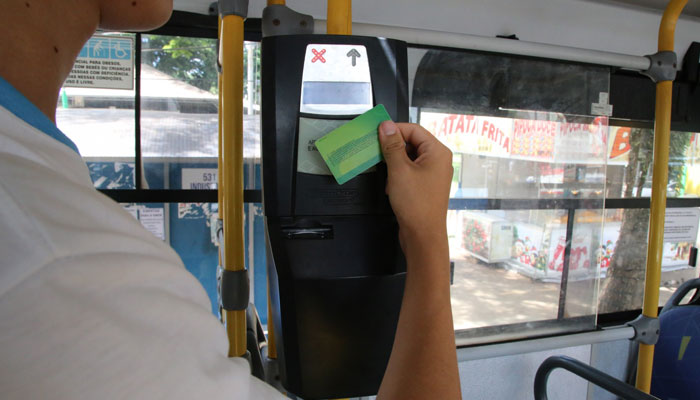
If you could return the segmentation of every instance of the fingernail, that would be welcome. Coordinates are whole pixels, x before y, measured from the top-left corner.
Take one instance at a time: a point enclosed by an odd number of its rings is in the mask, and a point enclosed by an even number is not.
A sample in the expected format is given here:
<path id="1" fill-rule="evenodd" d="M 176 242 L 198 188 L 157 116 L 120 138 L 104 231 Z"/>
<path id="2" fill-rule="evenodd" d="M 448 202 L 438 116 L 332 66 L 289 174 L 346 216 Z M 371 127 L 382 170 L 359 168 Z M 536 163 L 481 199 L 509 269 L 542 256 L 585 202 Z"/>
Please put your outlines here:
<path id="1" fill-rule="evenodd" d="M 385 135 L 389 136 L 395 134 L 397 130 L 397 126 L 396 125 L 393 121 L 389 120 L 388 120 L 381 123 L 380 128 L 381 132 Z"/>

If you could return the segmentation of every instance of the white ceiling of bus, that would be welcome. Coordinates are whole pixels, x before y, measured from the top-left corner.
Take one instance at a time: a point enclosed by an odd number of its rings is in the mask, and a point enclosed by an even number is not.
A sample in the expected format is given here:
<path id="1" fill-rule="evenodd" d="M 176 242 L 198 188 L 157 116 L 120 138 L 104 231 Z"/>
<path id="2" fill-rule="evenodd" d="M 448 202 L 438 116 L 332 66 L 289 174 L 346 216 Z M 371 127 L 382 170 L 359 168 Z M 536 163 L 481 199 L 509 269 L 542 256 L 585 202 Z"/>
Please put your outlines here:
<path id="1" fill-rule="evenodd" d="M 665 0 L 490 0 L 486 1 L 468 0 L 384 0 L 380 1 L 354 0 L 352 13 L 354 22 L 393 26 L 414 27 L 421 29 L 491 37 L 514 34 L 523 41 L 551 44 L 632 55 L 654 54 L 657 48 L 658 28 Z M 700 41 L 700 12 L 692 16 L 685 10 L 676 28 L 676 51 L 681 59 L 692 42 Z M 326 0 L 287 0 L 287 5 L 297 11 L 311 15 L 318 19 L 326 19 Z M 206 14 L 212 0 L 173 0 L 177 10 Z M 250 0 L 249 17 L 259 19 L 267 0 Z M 688 11 L 698 10 L 700 0 L 689 0 Z"/>
<path id="2" fill-rule="evenodd" d="M 645 8 L 657 10 L 664 10 L 670 0 L 579 0 L 586 2 L 593 2 L 613 4 L 635 8 Z M 293 8 L 308 13 L 310 8 L 314 10 L 313 15 L 316 17 L 322 17 L 326 11 L 326 0 L 292 0 L 287 3 Z M 214 2 L 211 0 L 174 0 L 174 8 L 178 10 L 207 14 L 209 6 Z M 391 9 L 401 8 L 401 2 L 395 2 L 387 1 L 379 2 L 355 1 L 352 7 L 359 8 L 367 8 L 367 5 L 376 10 L 376 14 L 391 14 Z M 700 17 L 700 0 L 689 0 L 687 5 L 684 9 L 683 14 L 687 16 L 693 16 Z M 266 3 L 266 0 L 250 0 L 249 4 L 251 17 L 259 17 Z M 449 6 L 453 2 L 445 1 L 445 6 Z M 463 6 L 465 2 L 458 2 Z M 383 9 L 379 10 L 381 4 Z"/>
<path id="3" fill-rule="evenodd" d="M 583 0 L 588 1 L 606 3 L 639 8 L 645 8 L 657 10 L 660 12 L 664 10 L 668 4 L 670 0 Z M 688 4 L 684 7 L 682 15 L 691 16 L 700 17 L 700 0 L 688 0 Z"/>

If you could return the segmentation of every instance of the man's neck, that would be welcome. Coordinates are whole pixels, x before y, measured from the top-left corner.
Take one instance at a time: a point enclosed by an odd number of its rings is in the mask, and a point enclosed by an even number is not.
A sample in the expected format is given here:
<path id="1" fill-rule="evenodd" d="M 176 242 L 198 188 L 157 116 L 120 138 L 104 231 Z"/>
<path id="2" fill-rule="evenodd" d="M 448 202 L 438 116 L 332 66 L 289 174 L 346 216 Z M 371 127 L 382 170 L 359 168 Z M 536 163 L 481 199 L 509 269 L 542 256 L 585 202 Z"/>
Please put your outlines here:
<path id="1" fill-rule="evenodd" d="M 0 37 L 4 38 L 0 46 L 0 76 L 11 84 L 53 121 L 55 121 L 56 103 L 60 89 L 85 41 L 93 34 L 99 22 L 99 11 L 90 1 L 76 0 L 63 0 L 64 6 L 57 7 L 55 2 L 49 2 L 42 0 L 3 0 L 2 11 L 0 15 Z"/>

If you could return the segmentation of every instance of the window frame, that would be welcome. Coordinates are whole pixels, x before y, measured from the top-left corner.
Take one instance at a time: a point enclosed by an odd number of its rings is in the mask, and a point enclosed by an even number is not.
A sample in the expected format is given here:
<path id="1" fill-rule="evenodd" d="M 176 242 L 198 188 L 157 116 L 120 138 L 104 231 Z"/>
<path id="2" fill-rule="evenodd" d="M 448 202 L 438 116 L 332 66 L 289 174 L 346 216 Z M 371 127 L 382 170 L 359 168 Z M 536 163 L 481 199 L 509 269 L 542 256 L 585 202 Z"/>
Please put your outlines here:
<path id="1" fill-rule="evenodd" d="M 135 189 L 97 189 L 118 203 L 176 203 L 205 202 L 214 203 L 218 201 L 218 190 L 149 189 L 143 188 L 142 170 L 143 162 L 141 151 L 141 59 L 142 35 L 162 35 L 217 39 L 218 35 L 218 17 L 179 11 L 174 11 L 172 17 L 163 27 L 147 32 L 127 32 L 135 34 L 135 101 L 134 105 L 135 119 Z M 567 210 L 568 215 L 566 235 L 568 239 L 565 251 L 565 271 L 568 271 L 568 262 L 570 255 L 574 214 L 584 200 L 574 199 L 459 198 L 450 200 L 449 209 L 482 211 L 495 210 L 547 210 L 560 209 Z M 628 104 L 621 109 L 629 109 L 630 104 L 638 105 L 640 101 L 639 97 L 629 99 L 625 93 L 629 91 L 630 81 L 640 86 L 640 91 L 647 91 L 652 84 L 646 77 L 631 76 L 629 72 L 618 71 L 610 66 L 610 104 Z M 605 198 L 600 200 L 602 209 L 650 209 L 650 197 L 639 198 Z M 625 115 L 615 115 L 609 119 L 609 126 L 623 126 L 647 128 L 653 129 L 653 104 L 648 107 L 652 110 L 651 114 L 647 111 L 635 116 L 634 120 L 627 119 Z M 624 324 L 641 314 L 641 303 L 639 309 L 602 314 L 597 314 L 596 328 Z M 258 41 L 262 40 L 261 19 L 247 18 L 244 27 L 244 41 Z M 666 208 L 679 208 L 700 207 L 700 198 L 682 198 L 668 197 Z M 243 203 L 262 203 L 262 189 L 245 189 Z M 563 305 L 566 295 L 566 277 L 562 278 L 558 319 L 563 318 Z M 700 131 L 700 127 L 672 121 L 672 130 L 693 130 Z M 409 44 L 409 48 L 452 50 L 459 51 L 464 50 L 431 46 Z M 511 325 L 525 327 L 528 323 L 519 323 Z M 493 343 L 494 341 L 484 340 L 480 344 Z M 489 327 L 475 328 L 489 330 Z M 562 60 L 549 60 L 557 63 Z M 524 339 L 531 339 L 537 336 L 532 336 Z M 568 332 L 564 335 L 578 332 Z"/>

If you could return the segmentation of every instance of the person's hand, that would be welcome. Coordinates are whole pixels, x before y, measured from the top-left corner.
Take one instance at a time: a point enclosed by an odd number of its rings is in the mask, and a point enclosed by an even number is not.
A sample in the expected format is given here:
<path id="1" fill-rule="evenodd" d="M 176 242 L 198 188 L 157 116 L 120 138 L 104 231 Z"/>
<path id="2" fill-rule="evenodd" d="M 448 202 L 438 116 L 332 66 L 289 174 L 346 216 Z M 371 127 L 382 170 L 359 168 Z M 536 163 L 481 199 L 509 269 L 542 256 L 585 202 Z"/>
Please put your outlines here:
<path id="1" fill-rule="evenodd" d="M 426 130 L 418 125 L 384 121 L 379 128 L 379 139 L 387 166 L 388 174 L 386 190 L 399 224 L 399 237 L 406 260 L 406 276 L 401 308 L 393 348 L 377 399 L 459 399 L 461 394 L 450 298 L 449 248 L 446 227 L 446 218 L 452 174 L 452 153 Z"/>
<path id="2" fill-rule="evenodd" d="M 449 199 L 449 194 L 453 171 L 451 151 L 426 130 L 417 124 L 399 123 L 384 121 L 379 127 L 379 137 L 381 148 L 387 165 L 388 175 L 386 189 L 391 204 L 400 226 L 402 240 L 409 238 L 422 239 L 439 235 L 446 235 L 446 216 Z"/>

